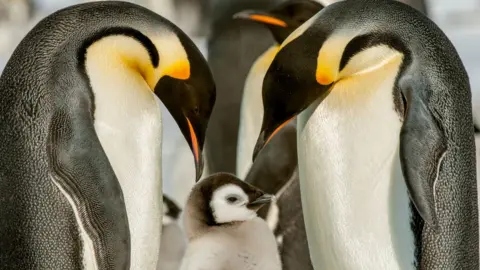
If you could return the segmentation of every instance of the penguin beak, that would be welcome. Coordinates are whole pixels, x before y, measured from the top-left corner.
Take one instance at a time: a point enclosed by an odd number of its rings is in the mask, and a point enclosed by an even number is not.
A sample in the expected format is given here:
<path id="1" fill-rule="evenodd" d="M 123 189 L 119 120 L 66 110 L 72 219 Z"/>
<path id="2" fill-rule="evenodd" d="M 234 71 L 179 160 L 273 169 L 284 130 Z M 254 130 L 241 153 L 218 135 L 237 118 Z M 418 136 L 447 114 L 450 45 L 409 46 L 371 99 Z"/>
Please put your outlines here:
<path id="1" fill-rule="evenodd" d="M 233 18 L 236 19 L 242 19 L 254 21 L 264 24 L 277 26 L 285 28 L 289 25 L 285 22 L 285 21 L 267 12 L 251 10 L 247 10 L 234 14 Z"/>
<path id="2" fill-rule="evenodd" d="M 190 138 L 189 144 L 191 149 L 194 156 L 195 165 L 196 171 L 196 182 L 198 182 L 203 172 L 204 164 L 201 145 L 203 145 L 203 138 L 202 140 L 200 145 L 197 135 L 198 131 L 196 131 L 196 130 L 192 124 L 192 123 L 188 117 L 185 117 L 185 118 L 187 122 Z M 200 137 L 202 138 L 205 136 Z"/>
<path id="3" fill-rule="evenodd" d="M 296 117 L 294 116 L 281 124 L 271 132 L 266 131 L 269 129 L 262 129 L 254 149 L 253 156 L 253 160 L 254 162 L 256 158 L 260 152 L 277 133 L 286 125 L 292 120 Z"/>
<path id="4" fill-rule="evenodd" d="M 214 100 L 195 97 L 190 94 L 196 91 L 191 84 L 185 81 L 165 76 L 157 85 L 154 94 L 161 100 L 176 122 L 189 145 L 194 157 L 196 174 L 196 182 L 199 180 L 203 172 L 203 168 L 204 166 L 202 154 L 206 131 L 207 126 L 210 114 L 201 114 L 199 115 L 192 112 L 192 108 L 194 108 L 197 103 L 206 108 L 213 107 L 209 104 L 213 104 Z"/>
<path id="5" fill-rule="evenodd" d="M 273 195 L 268 194 L 264 194 L 248 204 L 247 207 L 257 210 L 258 210 L 263 206 L 273 201 L 275 201 L 275 196 Z"/>

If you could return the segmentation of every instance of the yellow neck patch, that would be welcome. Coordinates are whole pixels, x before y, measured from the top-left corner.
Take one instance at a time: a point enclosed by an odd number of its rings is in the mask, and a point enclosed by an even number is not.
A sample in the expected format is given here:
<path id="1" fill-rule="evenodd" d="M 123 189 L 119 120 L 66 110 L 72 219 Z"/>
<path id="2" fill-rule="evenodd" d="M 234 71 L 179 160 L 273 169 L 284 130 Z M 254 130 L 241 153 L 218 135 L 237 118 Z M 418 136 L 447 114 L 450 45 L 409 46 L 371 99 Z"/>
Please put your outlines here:
<path id="1" fill-rule="evenodd" d="M 261 55 L 255 63 L 254 65 L 254 69 L 256 70 L 260 70 L 266 72 L 268 68 L 269 68 L 280 48 L 280 46 L 276 45 L 275 45 L 271 47 Z"/>

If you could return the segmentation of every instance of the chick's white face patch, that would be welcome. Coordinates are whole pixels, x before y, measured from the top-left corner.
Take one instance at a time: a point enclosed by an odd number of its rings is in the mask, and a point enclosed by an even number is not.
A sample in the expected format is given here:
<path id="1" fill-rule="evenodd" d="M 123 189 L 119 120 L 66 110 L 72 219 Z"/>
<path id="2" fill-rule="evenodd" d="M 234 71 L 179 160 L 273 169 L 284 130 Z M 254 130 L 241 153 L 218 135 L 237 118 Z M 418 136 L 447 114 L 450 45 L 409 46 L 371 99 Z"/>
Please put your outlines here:
<path id="1" fill-rule="evenodd" d="M 212 211 L 213 216 L 217 223 L 227 223 L 237 221 L 246 221 L 252 219 L 256 216 L 256 212 L 247 208 L 249 201 L 248 195 L 238 186 L 232 184 L 228 184 L 221 187 L 214 191 L 210 204 Z"/>

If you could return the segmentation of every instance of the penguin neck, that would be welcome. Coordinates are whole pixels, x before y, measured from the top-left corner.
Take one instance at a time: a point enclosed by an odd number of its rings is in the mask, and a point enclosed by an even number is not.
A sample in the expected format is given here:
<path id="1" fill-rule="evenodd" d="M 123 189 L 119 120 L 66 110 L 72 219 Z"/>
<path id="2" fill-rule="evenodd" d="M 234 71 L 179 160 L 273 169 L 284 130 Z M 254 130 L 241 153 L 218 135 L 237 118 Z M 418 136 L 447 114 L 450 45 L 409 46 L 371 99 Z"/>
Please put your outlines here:
<path id="1" fill-rule="evenodd" d="M 207 199 L 194 187 L 187 201 L 184 211 L 184 228 L 187 236 L 190 241 L 205 234 L 213 227 L 218 225 L 214 219 L 213 215 L 209 206 Z"/>
<path id="2" fill-rule="evenodd" d="M 277 44 L 272 46 L 259 57 L 257 59 L 252 66 L 246 80 L 244 90 L 241 106 L 239 132 L 239 140 L 237 148 L 238 157 L 237 158 L 237 176 L 242 179 L 246 176 L 252 164 L 251 159 L 258 134 L 260 133 L 263 115 L 262 90 L 263 79 L 270 65 L 279 49 L 279 45 Z"/>
<path id="3" fill-rule="evenodd" d="M 98 137 L 123 191 L 129 224 L 131 239 L 131 264 L 134 269 L 147 269 L 157 264 L 156 257 L 150 254 L 158 254 L 160 247 L 160 238 L 162 215 L 161 148 L 161 114 L 159 101 L 153 93 L 142 73 L 142 61 L 134 62 L 124 58 L 132 54 L 125 54 L 125 49 L 129 49 L 130 53 L 138 53 L 140 58 L 148 62 L 148 54 L 145 49 L 136 47 L 128 48 L 127 44 L 130 40 L 123 40 L 117 43 L 105 44 L 117 37 L 109 37 L 94 44 L 88 49 L 85 64 L 86 71 L 93 94 L 95 103 L 94 126 Z M 132 46 L 141 46 L 136 41 L 132 40 Z"/>
<path id="4" fill-rule="evenodd" d="M 393 98 L 395 80 L 401 61 L 396 59 L 375 72 L 369 73 L 346 79 L 335 84 L 329 95 L 319 104 L 314 104 L 300 115 L 298 132 L 299 164 L 302 198 L 307 233 L 311 252 L 321 255 L 312 257 L 313 265 L 320 269 L 413 269 L 414 255 L 414 240 L 410 225 L 410 203 L 400 167 L 398 151 L 399 147 L 399 137 L 402 121 L 395 109 Z"/>

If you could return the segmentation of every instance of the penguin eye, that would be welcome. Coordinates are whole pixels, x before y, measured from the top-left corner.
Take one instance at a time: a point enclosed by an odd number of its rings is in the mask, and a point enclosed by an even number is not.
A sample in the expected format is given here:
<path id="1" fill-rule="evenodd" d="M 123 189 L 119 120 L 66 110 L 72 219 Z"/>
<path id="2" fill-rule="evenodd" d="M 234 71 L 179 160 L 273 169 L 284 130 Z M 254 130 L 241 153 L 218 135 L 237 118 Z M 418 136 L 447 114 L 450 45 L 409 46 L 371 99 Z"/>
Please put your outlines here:
<path id="1" fill-rule="evenodd" d="M 241 199 L 238 196 L 234 195 L 228 195 L 226 199 L 228 203 L 232 204 L 236 203 Z"/>
<path id="2" fill-rule="evenodd" d="M 198 106 L 195 106 L 192 111 L 193 111 L 194 114 L 198 116 L 200 114 L 200 110 Z"/>

